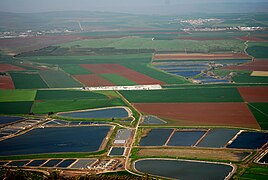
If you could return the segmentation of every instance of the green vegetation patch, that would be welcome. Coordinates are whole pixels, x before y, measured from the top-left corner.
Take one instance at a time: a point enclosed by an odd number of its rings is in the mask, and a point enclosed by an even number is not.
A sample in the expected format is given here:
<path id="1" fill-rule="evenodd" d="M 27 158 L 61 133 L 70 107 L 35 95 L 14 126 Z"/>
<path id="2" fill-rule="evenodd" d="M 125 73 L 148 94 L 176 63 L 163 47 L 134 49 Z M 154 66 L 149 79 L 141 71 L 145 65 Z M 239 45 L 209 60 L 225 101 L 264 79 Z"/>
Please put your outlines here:
<path id="1" fill-rule="evenodd" d="M 91 100 L 93 99 L 66 100 L 50 100 L 38 102 L 35 102 L 32 111 L 37 114 L 47 114 L 48 112 L 52 112 L 56 113 L 57 112 L 61 112 L 79 110 L 89 109 L 106 107 L 117 106 L 124 106 L 125 104 L 122 100 L 118 98 L 113 98 L 115 99 L 97 99 Z"/>
<path id="2" fill-rule="evenodd" d="M 0 102 L 11 102 L 28 101 L 34 101 L 36 94 L 36 90 L 0 90 Z"/>
<path id="3" fill-rule="evenodd" d="M 231 78 L 235 81 L 233 82 L 240 83 L 257 83 L 255 84 L 260 83 L 268 83 L 268 77 L 261 77 L 255 76 L 251 76 L 251 72 L 250 72 L 246 71 L 248 72 L 238 72 L 237 76 L 236 74 L 235 77 Z"/>
<path id="4" fill-rule="evenodd" d="M 39 72 L 41 76 L 46 82 L 50 88 L 65 88 L 78 87 L 82 87 L 82 85 L 78 82 L 74 80 L 71 76 L 69 76 L 65 73 L 61 71 L 47 70 L 43 70 Z"/>
<path id="5" fill-rule="evenodd" d="M 27 113 L 31 112 L 31 108 L 33 103 L 32 101 L 22 101 L 20 102 L 0 102 L 0 114 L 29 114 Z"/>
<path id="6" fill-rule="evenodd" d="M 137 85 L 136 83 L 132 81 L 117 74 L 101 74 L 100 76 L 115 84 L 116 85 Z"/>
<path id="7" fill-rule="evenodd" d="M 150 65 L 143 63 L 136 64 L 132 63 L 128 63 L 130 64 L 123 64 L 124 66 L 129 68 L 146 75 L 150 77 L 154 78 L 166 83 L 167 84 L 189 84 L 190 82 L 183 78 L 178 76 L 174 76 L 157 69 L 150 66 Z"/>
<path id="8" fill-rule="evenodd" d="M 44 82 L 38 73 L 28 72 L 22 73 L 14 72 L 10 73 L 10 74 L 14 83 L 16 89 L 29 89 L 44 88 L 48 88 L 47 84 Z"/>
<path id="9" fill-rule="evenodd" d="M 78 75 L 89 74 L 93 74 L 86 69 L 77 64 L 66 64 L 59 66 L 67 73 L 73 75 Z"/>
<path id="10" fill-rule="evenodd" d="M 268 103 L 251 103 L 249 104 L 248 105 L 248 106 L 258 122 L 262 129 L 263 129 L 267 130 L 268 128 Z"/>
<path id="11" fill-rule="evenodd" d="M 37 93 L 35 100 L 64 100 L 73 99 L 71 100 L 80 99 L 108 99 L 108 97 L 102 94 L 88 91 L 83 91 L 65 90 L 38 90 Z"/>
<path id="12" fill-rule="evenodd" d="M 253 167 L 247 168 L 245 172 L 239 179 L 252 180 L 258 179 L 260 180 L 264 179 L 263 180 L 267 179 L 268 173 L 268 167 L 266 166 L 260 166 L 254 165 Z"/>
<path id="13" fill-rule="evenodd" d="M 120 91 L 121 94 L 125 97 L 131 102 L 137 103 L 170 102 L 243 102 L 243 101 L 239 93 L 236 88 L 192 88 L 194 89 L 188 88 L 184 88 L 186 89 L 175 89 L 161 90 L 139 91 Z"/>
<path id="14" fill-rule="evenodd" d="M 179 51 L 184 52 L 186 49 L 191 52 L 203 52 L 205 53 L 210 52 L 214 52 L 233 51 L 242 52 L 244 48 L 243 42 L 238 40 L 216 40 L 212 41 L 206 40 L 202 41 L 188 40 L 154 40 L 151 38 L 129 37 L 130 38 L 108 39 L 99 39 L 83 40 L 75 41 L 63 44 L 60 46 L 67 47 L 78 46 L 82 48 L 106 48 L 111 47 L 109 48 L 124 49 L 154 49 L 158 51 Z"/>
<path id="15" fill-rule="evenodd" d="M 267 58 L 268 56 L 268 46 L 266 42 L 251 42 L 253 43 L 249 43 L 249 47 L 247 48 L 247 52 L 252 56 L 256 58 Z"/>
<path id="16" fill-rule="evenodd" d="M 38 62 L 41 63 L 55 64 L 59 64 L 60 66 L 63 64 L 94 64 L 113 63 L 147 63 L 151 62 L 152 54 L 148 53 L 144 54 L 137 54 L 117 55 L 112 55 L 100 56 L 102 55 L 96 56 L 36 56 L 19 58 L 23 60 Z"/>

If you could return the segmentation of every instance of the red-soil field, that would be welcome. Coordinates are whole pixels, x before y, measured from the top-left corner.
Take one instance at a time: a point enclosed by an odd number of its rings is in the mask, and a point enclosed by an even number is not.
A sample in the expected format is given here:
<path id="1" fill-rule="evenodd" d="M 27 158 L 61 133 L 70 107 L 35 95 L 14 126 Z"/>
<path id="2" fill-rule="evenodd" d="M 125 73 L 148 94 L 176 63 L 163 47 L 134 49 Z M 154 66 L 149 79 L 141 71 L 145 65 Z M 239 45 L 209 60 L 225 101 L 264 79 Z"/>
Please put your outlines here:
<path id="1" fill-rule="evenodd" d="M 249 109 L 246 103 L 138 103 L 133 105 L 139 110 L 144 113 L 157 116 L 161 118 L 171 119 L 171 125 L 188 126 L 224 126 L 239 127 L 260 129 L 259 125 Z"/>
<path id="2" fill-rule="evenodd" d="M 243 53 L 235 53 L 217 54 L 210 54 L 198 53 L 195 53 L 191 54 L 155 54 L 153 58 L 155 60 L 198 60 L 211 59 L 215 60 L 220 59 L 247 59 L 251 58 L 247 55 Z"/>
<path id="3" fill-rule="evenodd" d="M 12 79 L 10 76 L 0 76 L 0 89 L 15 89 Z"/>
<path id="4" fill-rule="evenodd" d="M 268 102 L 268 87 L 239 87 L 238 90 L 240 94 L 244 100 L 244 101 L 249 102 Z"/>
<path id="5" fill-rule="evenodd" d="M 241 70 L 258 71 L 268 71 L 268 60 L 256 60 L 254 61 L 240 65 L 236 66 L 227 66 L 221 69 L 228 70 Z"/>
<path id="6" fill-rule="evenodd" d="M 26 70 L 20 67 L 9 64 L 0 64 L 0 72 L 15 71 L 17 71 Z"/>
<path id="7" fill-rule="evenodd" d="M 68 42 L 82 39 L 82 37 L 73 35 L 54 35 L 52 36 L 38 36 L 21 38 L 1 39 L 0 40 L 0 49 L 1 49 L 11 54 L 18 54 L 18 53 L 30 51 L 46 47 L 52 45 Z"/>
<path id="8" fill-rule="evenodd" d="M 164 82 L 154 79 L 146 75 L 140 73 L 128 68 L 123 66 L 119 64 L 81 64 L 80 66 L 87 69 L 91 72 L 97 74 L 117 74 L 134 82 L 141 85 L 160 84 L 164 84 Z"/>
<path id="9" fill-rule="evenodd" d="M 251 36 L 247 37 L 248 36 L 244 36 L 242 37 L 235 37 L 238 39 L 245 41 L 260 42 L 268 42 L 267 40 L 256 37 Z"/>
<path id="10" fill-rule="evenodd" d="M 96 74 L 91 74 L 87 75 L 78 75 L 72 76 L 83 84 L 90 87 L 107 86 L 112 86 L 116 85 L 111 82 L 101 77 Z"/>

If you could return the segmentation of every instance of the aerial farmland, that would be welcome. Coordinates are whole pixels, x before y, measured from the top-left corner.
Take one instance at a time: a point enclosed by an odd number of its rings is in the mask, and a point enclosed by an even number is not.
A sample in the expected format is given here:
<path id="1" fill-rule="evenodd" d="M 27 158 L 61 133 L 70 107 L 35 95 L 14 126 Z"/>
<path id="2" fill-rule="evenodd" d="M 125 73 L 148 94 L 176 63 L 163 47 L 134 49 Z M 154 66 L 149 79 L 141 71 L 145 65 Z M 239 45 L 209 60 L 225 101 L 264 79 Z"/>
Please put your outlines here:
<path id="1" fill-rule="evenodd" d="M 55 174 L 60 178 L 83 178 L 160 179 L 266 179 L 268 175 L 267 157 L 268 153 L 268 28 L 267 13 L 204 14 L 180 15 L 144 15 L 103 12 L 62 12 L 29 14 L 25 13 L 22 18 L 17 12 L 4 15 L 14 25 L 10 26 L 0 21 L 0 177 L 6 177 L 10 174 L 16 175 L 22 170 L 27 177 L 51 178 Z M 29 30 L 27 23 L 36 24 Z"/>

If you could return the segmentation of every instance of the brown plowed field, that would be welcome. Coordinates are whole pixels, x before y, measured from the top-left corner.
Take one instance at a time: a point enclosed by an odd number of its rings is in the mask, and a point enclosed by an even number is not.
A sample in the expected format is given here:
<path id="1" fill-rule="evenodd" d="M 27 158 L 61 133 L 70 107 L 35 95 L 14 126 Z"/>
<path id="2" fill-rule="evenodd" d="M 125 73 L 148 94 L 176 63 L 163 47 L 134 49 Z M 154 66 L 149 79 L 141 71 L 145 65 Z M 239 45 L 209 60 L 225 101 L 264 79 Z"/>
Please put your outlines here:
<path id="1" fill-rule="evenodd" d="M 239 53 L 231 54 L 232 53 L 224 54 L 207 54 L 196 53 L 192 54 L 155 54 L 153 58 L 155 60 L 196 60 L 200 59 L 202 60 L 207 59 L 211 59 L 215 60 L 220 59 L 244 59 L 244 58 L 248 59 L 251 58 L 247 55 L 243 53 Z"/>
<path id="2" fill-rule="evenodd" d="M 268 102 L 268 87 L 239 87 L 238 90 L 240 94 L 244 100 L 244 101 L 249 102 Z"/>
<path id="3" fill-rule="evenodd" d="M 52 45 L 68 42 L 82 39 L 82 37 L 73 35 L 57 35 L 59 36 L 53 35 L 55 36 L 46 36 L 30 37 L 20 38 L 4 39 L 0 39 L 0 49 L 13 54 L 18 54 L 18 53 L 30 51 L 46 47 Z"/>
<path id="4" fill-rule="evenodd" d="M 0 76 L 0 89 L 15 89 L 12 79 L 10 76 Z"/>
<path id="5" fill-rule="evenodd" d="M 244 41 L 260 42 L 268 42 L 267 40 L 256 37 L 251 36 L 249 37 L 235 37 L 237 38 Z"/>
<path id="6" fill-rule="evenodd" d="M 88 75 L 78 75 L 72 76 L 83 84 L 90 87 L 107 86 L 112 86 L 116 85 L 111 82 L 95 74 L 92 74 Z"/>
<path id="7" fill-rule="evenodd" d="M 15 71 L 17 71 L 26 70 L 20 67 L 8 64 L 0 64 L 0 72 Z"/>
<path id="8" fill-rule="evenodd" d="M 227 126 L 236 127 L 253 128 L 260 129 L 260 127 L 253 115 L 251 113 L 246 103 L 138 103 L 133 105 L 139 110 L 144 113 L 157 116 L 161 118 L 170 119 L 170 125 L 189 126 Z"/>
<path id="9" fill-rule="evenodd" d="M 134 82 L 141 85 L 158 84 L 164 84 L 164 82 L 154 79 L 146 75 L 140 73 L 128 68 L 123 66 L 119 64 L 81 64 L 82 67 L 87 69 L 91 72 L 95 74 L 117 74 Z"/>
<path id="10" fill-rule="evenodd" d="M 268 61 L 266 60 L 257 60 L 244 64 L 236 66 L 228 66 L 221 69 L 228 70 L 241 70 L 258 71 L 268 71 Z"/>

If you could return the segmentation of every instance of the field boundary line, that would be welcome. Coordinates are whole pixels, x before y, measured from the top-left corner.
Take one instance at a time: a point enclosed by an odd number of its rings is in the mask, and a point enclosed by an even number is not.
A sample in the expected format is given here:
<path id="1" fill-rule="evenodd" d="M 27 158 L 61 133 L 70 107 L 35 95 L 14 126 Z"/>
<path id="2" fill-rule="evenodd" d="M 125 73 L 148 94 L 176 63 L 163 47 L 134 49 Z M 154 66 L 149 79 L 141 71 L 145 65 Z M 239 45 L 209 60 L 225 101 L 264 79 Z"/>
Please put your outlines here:
<path id="1" fill-rule="evenodd" d="M 208 129 L 204 135 L 194 144 L 194 147 L 196 147 L 208 134 L 211 130 L 212 129 Z"/>
<path id="2" fill-rule="evenodd" d="M 265 116 L 268 117 L 268 114 L 265 113 L 254 106 L 252 104 L 248 103 L 248 105 L 252 107 L 261 113 Z"/>
<path id="3" fill-rule="evenodd" d="M 174 135 L 177 130 L 175 127 L 167 140 L 163 146 L 167 146 L 167 145 L 171 139 L 173 135 Z"/>

